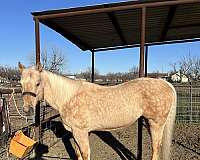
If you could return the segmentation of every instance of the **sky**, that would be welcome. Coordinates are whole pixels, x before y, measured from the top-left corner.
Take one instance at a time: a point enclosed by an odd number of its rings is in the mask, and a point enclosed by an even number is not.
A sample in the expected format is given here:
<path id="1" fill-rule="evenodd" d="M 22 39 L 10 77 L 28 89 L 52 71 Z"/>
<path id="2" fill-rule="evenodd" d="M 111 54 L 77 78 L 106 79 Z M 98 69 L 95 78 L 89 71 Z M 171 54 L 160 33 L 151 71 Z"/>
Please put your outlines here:
<path id="1" fill-rule="evenodd" d="M 19 61 L 27 66 L 30 65 L 30 57 L 35 55 L 35 42 L 34 21 L 31 12 L 55 9 L 76 7 L 99 4 L 117 2 L 121 2 L 118 0 L 50 0 L 1 0 L 0 7 L 0 65 L 12 67 L 16 67 Z M 54 31 L 41 24 L 41 49 L 51 50 L 53 48 L 59 49 L 65 57 L 66 61 L 63 71 L 66 73 L 77 73 L 86 70 L 91 64 L 91 54 L 87 51 L 83 52 L 76 46 Z M 163 45 L 161 46 L 153 46 L 149 47 L 148 72 L 156 72 L 154 71 L 166 72 L 170 71 L 172 67 L 169 65 L 180 60 L 184 56 L 200 56 L 200 42 L 192 42 L 193 43 Z M 133 48 L 131 49 L 124 49 L 112 51 L 99 52 L 95 54 L 95 67 L 101 74 L 105 74 L 109 72 L 126 72 L 134 66 L 138 66 L 139 58 L 139 48 Z"/>

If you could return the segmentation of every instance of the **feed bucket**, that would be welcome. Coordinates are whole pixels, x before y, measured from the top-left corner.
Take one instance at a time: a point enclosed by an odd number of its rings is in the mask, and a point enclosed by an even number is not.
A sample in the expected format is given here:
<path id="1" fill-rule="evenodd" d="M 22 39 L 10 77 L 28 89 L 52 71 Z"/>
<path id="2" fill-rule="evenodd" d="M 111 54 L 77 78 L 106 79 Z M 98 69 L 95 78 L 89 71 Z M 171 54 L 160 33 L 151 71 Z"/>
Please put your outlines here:
<path id="1" fill-rule="evenodd" d="M 19 132 L 16 132 L 14 136 L 11 140 L 10 146 L 9 149 L 9 153 L 11 153 L 17 157 L 20 158 L 24 158 L 33 148 L 36 143 L 37 142 L 28 137 L 24 135 L 22 131 L 17 131 Z"/>

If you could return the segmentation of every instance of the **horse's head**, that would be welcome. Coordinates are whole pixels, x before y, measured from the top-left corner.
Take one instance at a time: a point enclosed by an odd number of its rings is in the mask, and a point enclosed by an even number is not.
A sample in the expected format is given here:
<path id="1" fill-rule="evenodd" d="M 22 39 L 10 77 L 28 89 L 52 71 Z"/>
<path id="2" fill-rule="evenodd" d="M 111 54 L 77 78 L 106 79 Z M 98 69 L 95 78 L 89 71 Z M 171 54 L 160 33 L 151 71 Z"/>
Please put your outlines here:
<path id="1" fill-rule="evenodd" d="M 39 63 L 39 65 L 28 68 L 25 68 L 20 62 L 18 65 L 20 73 L 21 73 L 21 78 L 20 82 L 22 86 L 22 92 L 24 104 L 23 106 L 23 110 L 27 113 L 31 114 L 32 111 L 33 113 L 33 108 L 35 108 L 35 107 L 38 103 L 40 101 L 43 99 L 43 89 L 41 81 L 41 77 L 42 67 Z"/>

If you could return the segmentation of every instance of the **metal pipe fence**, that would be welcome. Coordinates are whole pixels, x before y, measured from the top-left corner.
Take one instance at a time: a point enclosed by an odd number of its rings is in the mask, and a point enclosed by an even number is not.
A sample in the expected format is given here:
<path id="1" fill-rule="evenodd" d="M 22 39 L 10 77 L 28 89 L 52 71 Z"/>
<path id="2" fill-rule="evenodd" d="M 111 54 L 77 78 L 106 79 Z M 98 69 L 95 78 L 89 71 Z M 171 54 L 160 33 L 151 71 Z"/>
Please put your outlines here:
<path id="1" fill-rule="evenodd" d="M 200 121 L 200 84 L 194 84 L 191 83 L 187 84 L 174 84 L 177 94 L 177 107 L 176 122 L 179 123 L 199 123 Z"/>

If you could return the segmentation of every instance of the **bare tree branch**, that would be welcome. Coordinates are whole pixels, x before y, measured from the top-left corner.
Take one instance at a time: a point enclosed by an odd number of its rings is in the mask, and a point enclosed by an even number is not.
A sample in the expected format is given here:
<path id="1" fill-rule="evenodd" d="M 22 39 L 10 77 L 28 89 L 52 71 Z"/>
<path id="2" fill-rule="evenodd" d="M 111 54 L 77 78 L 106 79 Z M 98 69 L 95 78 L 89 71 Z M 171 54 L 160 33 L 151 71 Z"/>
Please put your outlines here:
<path id="1" fill-rule="evenodd" d="M 51 51 L 47 51 L 46 49 L 43 49 L 41 53 L 41 62 L 43 66 L 43 68 L 50 71 L 59 73 L 60 71 L 61 73 L 66 62 L 66 60 L 62 52 L 62 51 L 57 48 L 53 47 Z M 30 61 L 31 65 L 35 64 L 35 57 L 31 56 Z"/>
<path id="2" fill-rule="evenodd" d="M 171 63 L 172 68 L 173 72 L 172 70 L 173 74 L 175 71 L 175 73 L 179 72 L 180 74 L 180 78 L 182 78 L 184 74 L 186 76 L 191 80 L 199 80 L 200 76 L 200 58 L 198 57 L 193 56 L 193 58 L 190 54 L 187 56 L 183 56 L 179 61 L 172 64 Z"/>

